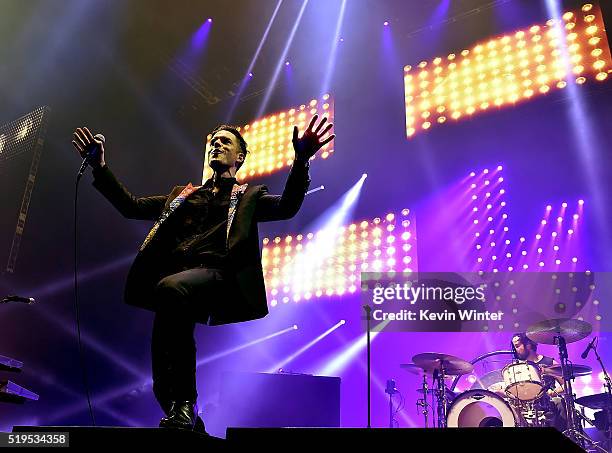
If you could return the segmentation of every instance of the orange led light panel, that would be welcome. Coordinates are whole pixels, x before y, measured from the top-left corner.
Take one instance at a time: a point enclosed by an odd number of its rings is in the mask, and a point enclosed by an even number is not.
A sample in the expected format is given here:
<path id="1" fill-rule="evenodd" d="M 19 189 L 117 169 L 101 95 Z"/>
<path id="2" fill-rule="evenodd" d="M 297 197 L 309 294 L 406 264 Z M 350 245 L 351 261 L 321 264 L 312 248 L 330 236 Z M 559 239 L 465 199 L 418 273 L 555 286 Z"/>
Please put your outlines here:
<path id="1" fill-rule="evenodd" d="M 263 238 L 262 264 L 268 297 L 271 306 L 323 297 L 349 295 L 360 291 L 360 282 L 361 272 L 417 272 L 416 232 L 414 217 L 407 208 L 397 213 L 392 212 L 382 217 L 302 235 L 271 238 Z"/>
<path id="2" fill-rule="evenodd" d="M 566 87 L 568 83 L 582 84 L 589 80 L 601 82 L 607 80 L 612 72 L 612 61 L 600 7 L 589 3 L 582 6 L 581 10 L 564 13 L 560 21 L 550 20 L 542 24 L 519 30 L 514 33 L 496 37 L 444 58 L 438 57 L 429 62 L 422 61 L 415 68 L 409 65 L 404 68 L 406 119 L 406 133 L 409 138 L 417 134 L 450 121 L 455 121 L 495 108 L 510 106 Z"/>

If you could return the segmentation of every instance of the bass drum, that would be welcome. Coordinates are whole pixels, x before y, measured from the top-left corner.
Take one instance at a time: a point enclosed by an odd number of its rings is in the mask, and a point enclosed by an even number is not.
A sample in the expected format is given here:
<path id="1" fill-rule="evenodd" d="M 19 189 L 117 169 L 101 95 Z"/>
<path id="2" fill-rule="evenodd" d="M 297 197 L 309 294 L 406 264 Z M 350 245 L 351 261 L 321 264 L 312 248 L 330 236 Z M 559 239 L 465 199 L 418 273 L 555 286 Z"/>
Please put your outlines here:
<path id="1" fill-rule="evenodd" d="M 447 427 L 456 427 L 460 428 L 469 427 L 510 427 L 519 426 L 519 418 L 513 408 L 501 397 L 491 391 L 483 390 L 469 390 L 457 396 L 447 412 Z"/>

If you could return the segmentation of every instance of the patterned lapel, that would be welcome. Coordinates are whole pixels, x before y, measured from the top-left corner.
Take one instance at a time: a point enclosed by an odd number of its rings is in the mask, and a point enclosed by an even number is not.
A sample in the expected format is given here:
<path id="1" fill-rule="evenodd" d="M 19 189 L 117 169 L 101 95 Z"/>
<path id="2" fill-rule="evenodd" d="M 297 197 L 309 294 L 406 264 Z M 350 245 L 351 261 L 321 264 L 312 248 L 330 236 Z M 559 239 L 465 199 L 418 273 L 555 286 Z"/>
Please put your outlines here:
<path id="1" fill-rule="evenodd" d="M 239 199 L 244 193 L 248 187 L 248 183 L 241 185 L 235 184 L 233 185 L 230 199 L 230 203 L 228 211 L 228 217 L 226 233 L 226 243 L 229 250 L 229 238 L 230 230 L 235 214 L 237 206 Z"/>
<path id="2" fill-rule="evenodd" d="M 160 217 L 156 222 L 146 237 L 139 249 L 139 251 L 143 251 L 144 249 L 152 239 L 157 232 L 159 228 L 176 209 L 179 206 L 184 202 L 187 197 L 197 190 L 200 186 L 193 186 L 190 182 L 175 199 L 173 199 L 168 208 L 164 211 Z"/>

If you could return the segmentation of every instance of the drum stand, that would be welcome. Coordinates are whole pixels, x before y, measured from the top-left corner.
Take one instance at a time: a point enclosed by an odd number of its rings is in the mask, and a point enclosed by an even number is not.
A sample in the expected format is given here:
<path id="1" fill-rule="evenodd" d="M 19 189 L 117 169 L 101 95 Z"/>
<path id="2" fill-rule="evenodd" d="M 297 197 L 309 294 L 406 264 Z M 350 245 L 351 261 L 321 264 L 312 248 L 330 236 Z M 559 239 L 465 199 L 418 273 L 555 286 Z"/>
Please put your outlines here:
<path id="1" fill-rule="evenodd" d="M 575 407 L 575 399 L 572 386 L 573 374 L 572 366 L 569 360 L 566 342 L 564 337 L 560 335 L 555 337 L 555 343 L 558 347 L 564 383 L 563 382 L 567 429 L 562 433 L 580 446 L 584 448 L 588 445 L 593 447 L 602 452 L 608 452 L 583 433 L 580 422 L 576 416 Z"/>

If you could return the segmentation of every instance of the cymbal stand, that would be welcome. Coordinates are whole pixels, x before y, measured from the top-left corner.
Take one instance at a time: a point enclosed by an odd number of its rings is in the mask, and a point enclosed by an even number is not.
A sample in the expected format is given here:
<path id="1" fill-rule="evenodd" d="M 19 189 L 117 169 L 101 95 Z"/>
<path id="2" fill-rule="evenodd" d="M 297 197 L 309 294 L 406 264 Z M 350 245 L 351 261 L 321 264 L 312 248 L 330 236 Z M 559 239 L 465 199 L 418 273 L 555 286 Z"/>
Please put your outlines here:
<path id="1" fill-rule="evenodd" d="M 607 446 L 609 450 L 612 450 L 612 381 L 605 367 L 597 348 L 599 344 L 596 344 L 593 348 L 596 358 L 600 365 L 604 377 L 605 383 L 606 392 L 608 395 L 608 403 L 605 409 L 607 418 L 607 428 L 606 432 Z"/>
<path id="2" fill-rule="evenodd" d="M 447 399 L 445 381 L 445 370 L 444 363 L 442 362 L 437 376 L 438 386 L 436 393 L 438 406 L 438 428 L 446 428 L 447 411 L 447 407 L 448 403 Z"/>
<path id="3" fill-rule="evenodd" d="M 596 449 L 607 453 L 604 449 L 587 436 L 583 432 L 580 422 L 576 416 L 575 401 L 575 396 L 573 392 L 572 383 L 574 377 L 573 372 L 573 368 L 569 360 L 566 341 L 564 337 L 560 335 L 555 337 L 555 343 L 558 347 L 564 383 L 563 387 L 564 391 L 566 414 L 566 420 L 568 428 L 562 433 L 580 446 L 584 448 L 588 445 L 592 446 Z"/>
<path id="4" fill-rule="evenodd" d="M 423 398 L 417 399 L 417 407 L 423 407 L 421 412 L 424 417 L 425 428 L 428 428 L 428 423 L 429 407 L 427 397 L 428 399 L 428 392 L 429 392 L 426 374 L 423 374 L 423 381 L 422 386 L 423 394 Z"/>

